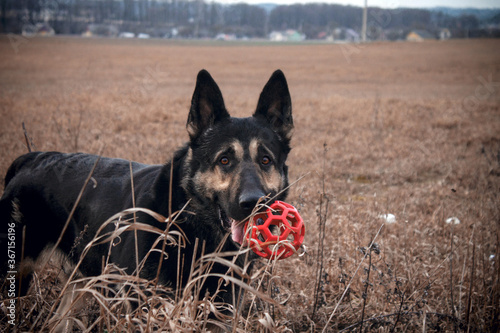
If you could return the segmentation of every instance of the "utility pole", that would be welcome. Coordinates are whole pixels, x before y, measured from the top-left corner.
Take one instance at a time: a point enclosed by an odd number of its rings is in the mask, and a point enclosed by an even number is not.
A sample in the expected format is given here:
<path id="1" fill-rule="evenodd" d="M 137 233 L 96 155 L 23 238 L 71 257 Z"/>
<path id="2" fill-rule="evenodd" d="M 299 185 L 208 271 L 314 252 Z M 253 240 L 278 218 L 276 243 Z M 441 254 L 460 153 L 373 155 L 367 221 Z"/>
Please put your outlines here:
<path id="1" fill-rule="evenodd" d="M 367 33 L 367 0 L 365 0 L 364 3 L 363 13 L 362 20 L 362 30 L 361 32 L 362 42 L 366 42 L 367 36 L 366 31 Z"/>

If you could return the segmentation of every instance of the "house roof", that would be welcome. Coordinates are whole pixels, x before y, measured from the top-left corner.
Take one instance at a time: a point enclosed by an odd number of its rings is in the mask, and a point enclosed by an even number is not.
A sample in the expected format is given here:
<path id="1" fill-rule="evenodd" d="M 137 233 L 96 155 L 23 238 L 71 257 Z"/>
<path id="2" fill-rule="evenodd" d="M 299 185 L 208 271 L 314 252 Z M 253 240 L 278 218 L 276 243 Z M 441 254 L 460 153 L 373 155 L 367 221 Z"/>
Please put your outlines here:
<path id="1" fill-rule="evenodd" d="M 412 33 L 414 33 L 420 36 L 421 38 L 426 39 L 435 39 L 435 36 L 428 32 L 429 31 L 423 30 L 413 30 Z"/>

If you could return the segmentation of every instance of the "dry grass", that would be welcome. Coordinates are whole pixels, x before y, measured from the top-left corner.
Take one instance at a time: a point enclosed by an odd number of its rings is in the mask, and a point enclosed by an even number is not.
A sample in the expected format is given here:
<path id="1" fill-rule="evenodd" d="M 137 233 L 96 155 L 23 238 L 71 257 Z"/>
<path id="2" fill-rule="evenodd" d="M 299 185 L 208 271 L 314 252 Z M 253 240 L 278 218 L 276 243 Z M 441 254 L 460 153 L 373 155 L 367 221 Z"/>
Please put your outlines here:
<path id="1" fill-rule="evenodd" d="M 254 299 L 249 292 L 246 313 L 235 322 L 234 331 L 330 332 L 343 331 L 451 331 L 499 331 L 500 273 L 500 85 L 483 83 L 500 79 L 500 40 L 463 40 L 419 43 L 375 43 L 364 46 L 314 45 L 251 45 L 65 38 L 23 40 L 15 50 L 4 35 L 0 40 L 0 145 L 2 152 L 0 171 L 2 175 L 15 157 L 27 151 L 21 124 L 23 120 L 38 149 L 96 153 L 104 146 L 103 155 L 161 164 L 188 138 L 184 128 L 196 73 L 202 68 L 208 69 L 219 84 L 232 115 L 248 116 L 254 109 L 260 91 L 274 69 L 282 68 L 290 84 L 296 126 L 289 163 L 291 180 L 307 175 L 292 188 L 288 201 L 298 207 L 307 224 L 306 255 L 263 266 L 251 287 L 274 299 L 275 303 Z M 95 297 L 85 311 L 97 330 L 154 329 L 190 331 L 204 328 L 206 301 L 164 297 L 168 290 L 155 291 L 149 282 L 125 277 L 150 306 L 125 316 L 127 310 L 119 299 L 109 296 L 117 292 L 107 288 L 109 275 L 84 280 Z M 39 315 L 46 316 L 58 296 L 59 285 L 49 286 L 40 279 L 35 293 L 23 300 L 21 312 L 31 324 Z M 389 225 L 379 216 L 394 213 L 397 222 Z M 450 217 L 459 218 L 460 225 L 444 223 Z"/>

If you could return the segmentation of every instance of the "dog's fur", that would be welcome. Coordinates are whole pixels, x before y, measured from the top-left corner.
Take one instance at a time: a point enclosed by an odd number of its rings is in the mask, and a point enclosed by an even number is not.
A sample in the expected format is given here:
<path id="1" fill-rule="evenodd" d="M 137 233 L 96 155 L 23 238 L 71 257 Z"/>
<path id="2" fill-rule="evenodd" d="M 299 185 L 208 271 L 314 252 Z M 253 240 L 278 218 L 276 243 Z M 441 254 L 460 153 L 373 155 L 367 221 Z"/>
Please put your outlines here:
<path id="1" fill-rule="evenodd" d="M 247 118 L 232 118 L 227 111 L 219 88 L 208 72 L 202 69 L 198 75 L 187 123 L 190 142 L 176 152 L 171 162 L 164 165 L 147 165 L 119 159 L 105 158 L 80 153 L 36 152 L 26 154 L 15 160 L 8 171 L 5 180 L 5 190 L 0 201 L 0 216 L 2 228 L 6 229 L 7 223 L 15 222 L 17 235 L 16 252 L 20 258 L 22 229 L 26 227 L 24 256 L 35 260 L 48 246 L 56 243 L 81 190 L 95 163 L 90 184 L 86 187 L 57 249 L 66 254 L 74 263 L 78 260 L 85 246 L 92 240 L 103 223 L 116 213 L 133 206 L 146 208 L 168 217 L 170 212 L 179 211 L 188 203 L 178 224 L 187 239 L 186 246 L 179 249 L 183 263 L 178 265 L 178 247 L 166 246 L 158 283 L 174 287 L 187 281 L 196 238 L 200 240 L 198 249 L 204 248 L 204 253 L 238 251 L 243 240 L 243 221 L 249 216 L 259 200 L 265 196 L 284 201 L 288 184 L 286 160 L 293 126 L 290 95 L 285 77 L 280 70 L 275 71 L 262 91 L 254 115 Z M 109 261 L 131 273 L 136 269 L 135 247 L 136 241 L 134 231 L 121 234 L 121 240 L 111 251 Z M 80 269 L 85 276 L 100 275 L 103 259 L 108 256 L 109 243 L 93 246 L 83 260 Z M 150 251 L 158 235 L 140 230 L 137 234 L 139 262 Z M 149 279 L 156 278 L 161 251 L 150 252 L 140 275 Z M 146 214 L 137 214 L 137 221 L 165 230 L 166 225 Z M 207 292 L 213 295 L 219 284 L 217 276 L 205 281 L 202 297 Z M 219 300 L 230 303 L 233 299 L 231 291 L 218 293 Z M 229 268 L 216 263 L 210 273 L 225 274 Z M 182 267 L 181 281 L 177 281 L 177 267 Z M 243 255 L 235 259 L 237 265 L 243 266 Z M 132 168 L 134 193 L 132 189 L 130 166 Z M 162 241 L 155 248 L 162 249 Z M 1 252 L 7 253 L 5 244 Z"/>

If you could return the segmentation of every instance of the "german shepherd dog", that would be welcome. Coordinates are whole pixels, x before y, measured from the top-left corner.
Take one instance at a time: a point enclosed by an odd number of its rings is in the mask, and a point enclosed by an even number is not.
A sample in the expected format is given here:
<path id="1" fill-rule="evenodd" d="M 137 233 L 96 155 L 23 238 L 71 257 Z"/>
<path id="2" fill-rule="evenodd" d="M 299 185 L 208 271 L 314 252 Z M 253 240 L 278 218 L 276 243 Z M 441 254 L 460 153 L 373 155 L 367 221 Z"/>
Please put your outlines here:
<path id="1" fill-rule="evenodd" d="M 94 277 L 101 273 L 103 258 L 132 274 L 137 270 L 136 262 L 142 262 L 141 276 L 167 286 L 182 286 L 189 278 L 192 260 L 198 256 L 202 247 L 205 254 L 216 252 L 232 253 L 232 260 L 242 268 L 244 264 L 244 256 L 238 253 L 244 241 L 244 222 L 263 198 L 282 201 L 286 198 L 288 183 L 286 162 L 293 125 L 290 94 L 284 74 L 279 70 L 274 72 L 261 93 L 254 114 L 246 118 L 231 117 L 226 109 L 220 89 L 206 69 L 198 74 L 187 122 L 187 129 L 190 141 L 175 153 L 172 161 L 163 165 L 149 165 L 80 153 L 32 152 L 18 157 L 9 168 L 5 178 L 5 189 L 0 202 L 0 216 L 2 228 L 2 253 L 8 253 L 6 237 L 7 225 L 16 236 L 15 249 L 17 261 L 24 252 L 24 258 L 35 260 L 57 243 L 58 251 L 64 253 L 70 262 L 76 263 L 103 223 L 115 214 L 135 206 L 145 208 L 167 217 L 173 212 L 185 211 L 177 223 L 185 237 L 185 246 L 162 246 L 157 234 L 144 231 L 122 233 L 119 243 L 110 250 L 109 243 L 92 246 L 79 266 L 81 274 Z M 214 295 L 218 301 L 232 303 L 237 288 L 226 287 L 220 292 L 220 276 L 227 273 L 228 267 L 215 263 L 210 270 L 211 276 L 202 286 L 201 296 Z M 137 221 L 164 231 L 167 225 L 148 214 L 137 213 Z M 12 257 L 4 260 L 2 273 L 12 269 Z M 91 173 L 92 181 L 82 190 L 84 184 Z M 106 228 L 113 230 L 115 226 L 111 223 Z M 195 249 L 197 238 L 199 246 Z M 25 235 L 22 242 L 23 228 Z"/>

